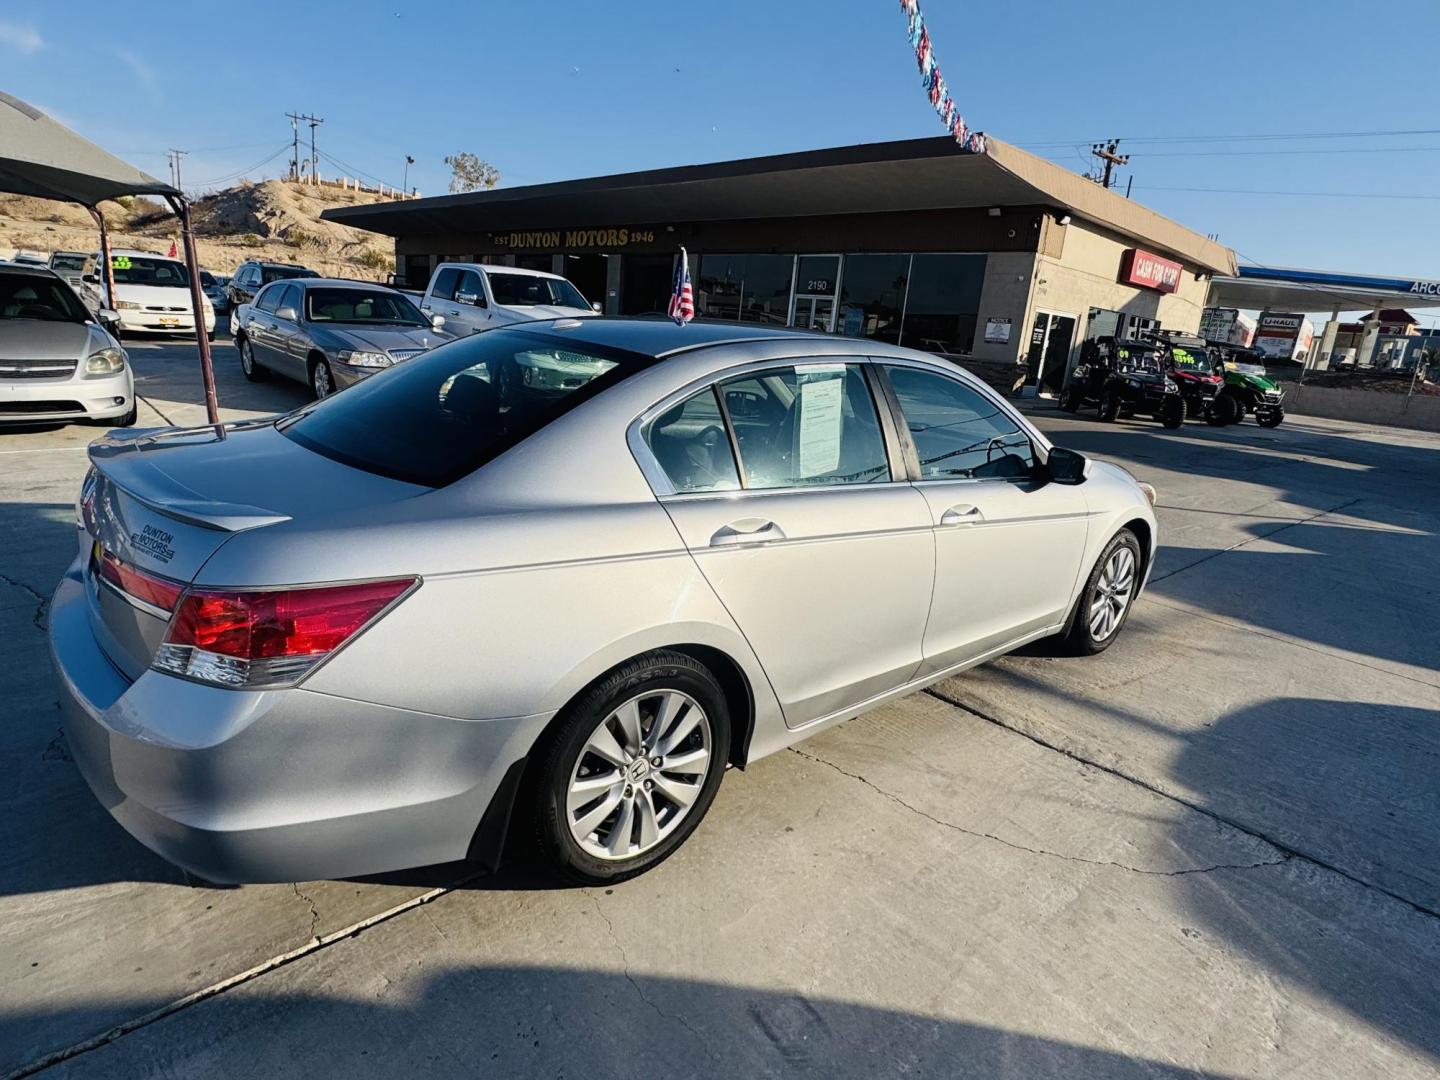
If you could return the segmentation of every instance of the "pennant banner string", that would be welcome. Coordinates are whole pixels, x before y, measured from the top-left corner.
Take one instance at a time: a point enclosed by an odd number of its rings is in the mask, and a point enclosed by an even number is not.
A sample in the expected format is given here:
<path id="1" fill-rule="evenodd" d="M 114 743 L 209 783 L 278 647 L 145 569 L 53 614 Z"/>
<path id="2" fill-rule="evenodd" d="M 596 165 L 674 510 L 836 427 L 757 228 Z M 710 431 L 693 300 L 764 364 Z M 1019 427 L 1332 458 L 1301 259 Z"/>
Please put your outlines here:
<path id="1" fill-rule="evenodd" d="M 909 41 L 914 49 L 922 83 L 930 102 L 946 129 L 965 152 L 980 154 L 986 151 L 986 138 L 983 132 L 971 131 L 953 101 L 933 52 L 931 40 L 923 15 L 919 9 L 919 0 L 900 0 L 900 6 L 907 16 Z"/>

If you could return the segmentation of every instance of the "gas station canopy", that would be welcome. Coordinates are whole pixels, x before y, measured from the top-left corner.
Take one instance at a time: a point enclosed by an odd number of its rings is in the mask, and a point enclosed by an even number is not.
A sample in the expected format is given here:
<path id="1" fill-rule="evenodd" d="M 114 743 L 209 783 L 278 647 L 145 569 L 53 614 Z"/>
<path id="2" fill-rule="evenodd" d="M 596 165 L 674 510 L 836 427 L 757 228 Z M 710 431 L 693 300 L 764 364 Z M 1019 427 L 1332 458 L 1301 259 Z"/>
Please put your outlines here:
<path id="1" fill-rule="evenodd" d="M 1254 266 L 1241 264 L 1236 276 L 1217 276 L 1212 279 L 1208 302 L 1210 306 L 1258 310 L 1276 310 L 1299 313 L 1334 313 L 1348 311 L 1371 311 L 1383 308 L 1440 308 L 1440 281 L 1347 274 L 1314 270 Z"/>

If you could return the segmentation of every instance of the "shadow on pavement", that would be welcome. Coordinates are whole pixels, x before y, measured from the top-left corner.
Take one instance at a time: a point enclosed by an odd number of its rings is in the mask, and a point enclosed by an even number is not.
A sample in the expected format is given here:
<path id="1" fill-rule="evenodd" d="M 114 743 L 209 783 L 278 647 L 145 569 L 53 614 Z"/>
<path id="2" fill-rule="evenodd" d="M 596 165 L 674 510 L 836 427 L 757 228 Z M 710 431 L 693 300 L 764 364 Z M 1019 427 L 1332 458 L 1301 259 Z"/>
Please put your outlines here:
<path id="1" fill-rule="evenodd" d="M 229 1078 L 305 1075 L 387 1078 L 415 1074 L 511 1077 L 748 1077 L 804 1074 L 819 1077 L 993 1077 L 1205 1080 L 1218 1074 L 1057 1040 L 883 1008 L 708 982 L 549 967 L 478 966 L 419 976 L 406 973 L 396 985 L 377 968 L 375 995 L 366 1000 L 326 995 L 324 985 L 299 988 L 296 976 L 268 993 L 247 986 L 208 1000 L 76 1059 L 54 1072 L 60 1075 L 146 1077 L 221 1073 Z M 30 1019 L 21 1014 L 0 1019 L 0 1042 L 7 1027 Z"/>

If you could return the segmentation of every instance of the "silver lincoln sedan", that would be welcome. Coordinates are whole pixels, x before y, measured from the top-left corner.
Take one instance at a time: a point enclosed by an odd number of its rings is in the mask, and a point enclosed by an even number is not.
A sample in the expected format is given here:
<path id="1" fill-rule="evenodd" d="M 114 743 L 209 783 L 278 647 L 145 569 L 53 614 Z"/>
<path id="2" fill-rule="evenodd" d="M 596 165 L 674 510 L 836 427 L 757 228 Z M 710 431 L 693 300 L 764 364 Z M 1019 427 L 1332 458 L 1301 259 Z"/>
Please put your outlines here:
<path id="1" fill-rule="evenodd" d="M 1056 447 L 987 387 L 944 360 L 880 343 L 743 325 L 584 319 L 525 324 L 451 342 L 289 415 L 196 429 L 118 432 L 96 443 L 77 508 L 79 552 L 55 594 L 49 624 L 71 750 L 98 799 L 141 842 L 206 880 L 236 882 L 343 877 L 466 858 L 493 866 L 509 833 L 528 837 L 561 874 L 585 882 L 611 882 L 651 868 L 690 837 L 711 804 L 724 775 L 871 708 L 1040 637 L 1074 652 L 1096 654 L 1116 640 L 1155 557 L 1154 492 L 1121 469 Z"/>

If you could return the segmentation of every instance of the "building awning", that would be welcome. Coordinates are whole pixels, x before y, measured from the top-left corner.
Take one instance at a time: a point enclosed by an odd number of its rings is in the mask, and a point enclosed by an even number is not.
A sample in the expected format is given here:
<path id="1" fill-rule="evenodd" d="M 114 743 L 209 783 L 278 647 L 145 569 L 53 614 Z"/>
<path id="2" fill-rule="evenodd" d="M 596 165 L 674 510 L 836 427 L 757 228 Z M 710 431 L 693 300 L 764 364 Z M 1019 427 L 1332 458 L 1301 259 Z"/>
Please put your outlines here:
<path id="1" fill-rule="evenodd" d="M 1211 273 L 1234 274 L 1235 258 L 1230 249 L 1052 163 L 992 138 L 985 154 L 965 154 L 947 137 L 859 145 L 406 201 L 327 209 L 323 219 L 396 237 L 527 228 L 595 227 L 666 221 L 687 222 L 763 219 L 1042 204 L 1075 216 Z"/>
<path id="2" fill-rule="evenodd" d="M 1318 270 L 1244 265 L 1232 276 L 1217 276 L 1212 280 L 1208 302 L 1211 306 L 1273 310 L 1300 313 L 1325 313 L 1393 308 L 1402 305 L 1421 308 L 1440 307 L 1440 281 L 1344 273 Z"/>
<path id="3" fill-rule="evenodd" d="M 175 188 L 139 170 L 64 127 L 40 111 L 12 96 L 0 91 L 0 190 L 35 197 L 72 202 L 93 208 L 101 201 L 129 194 L 154 195 L 179 195 Z"/>

